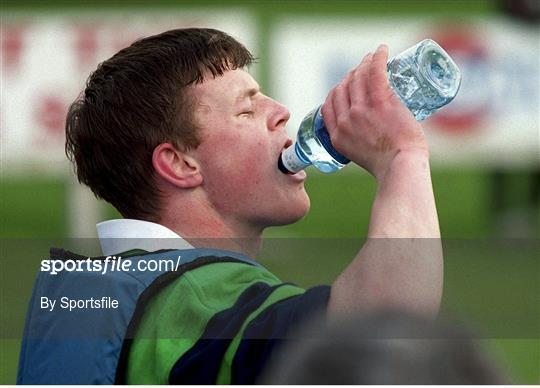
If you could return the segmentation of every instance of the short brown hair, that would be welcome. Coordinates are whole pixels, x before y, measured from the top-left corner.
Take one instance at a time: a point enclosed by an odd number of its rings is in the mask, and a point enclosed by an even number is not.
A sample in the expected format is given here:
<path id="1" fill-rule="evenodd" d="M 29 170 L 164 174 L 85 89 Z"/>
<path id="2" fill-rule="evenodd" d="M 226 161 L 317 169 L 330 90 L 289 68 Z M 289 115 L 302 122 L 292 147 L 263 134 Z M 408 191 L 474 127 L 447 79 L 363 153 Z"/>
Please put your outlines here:
<path id="1" fill-rule="evenodd" d="M 139 40 L 99 65 L 89 78 L 84 91 L 69 109 L 66 122 L 66 154 L 75 165 L 78 181 L 90 187 L 95 195 L 111 203 L 124 217 L 157 221 L 160 208 L 160 195 L 155 184 L 155 172 L 152 165 L 152 153 L 156 146 L 167 141 L 184 150 L 196 148 L 200 143 L 190 108 L 192 102 L 186 92 L 189 85 L 203 82 L 206 75 L 218 76 L 229 70 L 246 67 L 254 61 L 252 54 L 241 44 L 226 33 L 212 29 L 189 28 L 173 30 Z"/>

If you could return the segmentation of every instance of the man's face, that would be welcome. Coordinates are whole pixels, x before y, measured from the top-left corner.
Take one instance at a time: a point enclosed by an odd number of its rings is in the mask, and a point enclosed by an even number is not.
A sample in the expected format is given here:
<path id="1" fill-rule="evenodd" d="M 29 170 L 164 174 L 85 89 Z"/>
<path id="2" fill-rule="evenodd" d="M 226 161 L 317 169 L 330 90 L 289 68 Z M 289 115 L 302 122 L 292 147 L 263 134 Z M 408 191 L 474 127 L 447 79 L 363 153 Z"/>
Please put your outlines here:
<path id="1" fill-rule="evenodd" d="M 199 129 L 201 143 L 197 149 L 193 151 L 200 164 L 203 177 L 203 187 L 212 205 L 224 219 L 243 227 L 263 229 L 268 226 L 288 224 L 296 221 L 305 215 L 309 209 L 310 202 L 304 188 L 305 172 L 289 175 L 283 174 L 277 167 L 278 158 L 282 150 L 291 144 L 291 140 L 287 137 L 285 126 L 290 116 L 289 111 L 283 106 L 260 92 L 258 84 L 246 71 L 238 69 L 225 72 L 222 77 L 210 78 L 192 88 L 195 101 L 195 123 Z"/>

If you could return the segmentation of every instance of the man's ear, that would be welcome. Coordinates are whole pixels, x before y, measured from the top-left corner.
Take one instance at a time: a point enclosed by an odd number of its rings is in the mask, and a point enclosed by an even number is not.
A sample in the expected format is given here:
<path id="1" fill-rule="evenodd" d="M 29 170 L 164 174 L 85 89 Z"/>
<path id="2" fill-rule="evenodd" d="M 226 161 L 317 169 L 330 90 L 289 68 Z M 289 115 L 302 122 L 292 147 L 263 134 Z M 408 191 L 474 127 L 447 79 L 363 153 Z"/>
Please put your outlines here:
<path id="1" fill-rule="evenodd" d="M 202 184 L 203 180 L 199 165 L 194 158 L 179 150 L 173 145 L 169 143 L 162 143 L 154 149 L 152 157 L 152 163 L 157 175 L 171 184 L 177 187 L 187 189 L 196 187 Z"/>

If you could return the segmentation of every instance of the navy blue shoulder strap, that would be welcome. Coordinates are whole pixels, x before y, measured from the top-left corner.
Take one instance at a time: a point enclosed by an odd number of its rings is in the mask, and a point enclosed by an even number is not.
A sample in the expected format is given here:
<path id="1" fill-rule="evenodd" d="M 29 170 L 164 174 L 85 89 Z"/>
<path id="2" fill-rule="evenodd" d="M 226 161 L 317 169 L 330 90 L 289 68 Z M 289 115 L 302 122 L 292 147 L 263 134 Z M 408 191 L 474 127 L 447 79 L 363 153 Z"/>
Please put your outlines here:
<path id="1" fill-rule="evenodd" d="M 112 261 L 111 257 L 89 258 L 61 250 L 52 251 L 51 259 L 64 261 L 65 268 L 74 269 L 61 271 L 54 275 L 50 272 L 40 271 L 35 283 L 27 314 L 20 356 L 17 384 L 111 384 L 124 382 L 125 363 L 131 342 L 139 321 L 149 300 L 160 290 L 186 272 L 200 266 L 218 262 L 238 262 L 263 267 L 252 259 L 234 252 L 209 249 L 190 249 L 161 251 L 122 258 L 124 265 L 123 270 L 111 271 Z M 95 270 L 101 264 L 101 270 L 107 261 L 109 270 L 105 272 Z"/>

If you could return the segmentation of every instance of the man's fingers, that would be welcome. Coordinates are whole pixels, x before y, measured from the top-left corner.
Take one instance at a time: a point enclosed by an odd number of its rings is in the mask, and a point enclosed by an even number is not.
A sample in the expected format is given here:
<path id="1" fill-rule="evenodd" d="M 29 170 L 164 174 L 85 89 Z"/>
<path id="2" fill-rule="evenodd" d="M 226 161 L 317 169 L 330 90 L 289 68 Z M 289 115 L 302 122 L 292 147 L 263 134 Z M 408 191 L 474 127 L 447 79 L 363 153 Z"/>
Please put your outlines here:
<path id="1" fill-rule="evenodd" d="M 389 93 L 388 77 L 387 73 L 388 47 L 385 45 L 380 45 L 374 53 L 369 71 L 368 90 L 370 101 L 373 105 L 378 105 L 383 104 L 388 97 Z"/>
<path id="2" fill-rule="evenodd" d="M 355 69 L 351 69 L 346 75 L 339 85 L 333 88 L 328 95 L 322 108 L 322 113 L 324 121 L 327 127 L 334 128 L 337 126 L 337 116 L 350 108 L 350 98 L 348 94 L 348 86 L 353 77 Z"/>
<path id="3" fill-rule="evenodd" d="M 328 95 L 321 109 L 322 116 L 326 127 L 332 129 L 336 128 L 337 124 L 337 119 L 333 107 L 334 90 L 333 88 Z"/>
<path id="4" fill-rule="evenodd" d="M 374 98 L 384 101 L 388 87 L 386 71 L 386 65 L 388 54 L 387 46 L 381 45 L 374 54 L 368 53 L 363 59 L 359 65 L 348 73 L 341 83 L 334 88 L 329 94 L 323 106 L 322 110 L 323 118 L 328 128 L 336 128 L 338 120 L 340 116 L 349 114 L 351 105 L 362 107 L 369 99 L 372 103 Z"/>
<path id="5" fill-rule="evenodd" d="M 353 78 L 349 84 L 349 92 L 351 101 L 351 105 L 359 106 L 364 104 L 367 99 L 367 81 L 368 73 L 372 59 L 373 53 L 368 53 L 363 59 L 359 66 L 355 69 Z"/>
<path id="6" fill-rule="evenodd" d="M 347 114 L 350 109 L 350 100 L 348 88 L 345 84 L 339 84 L 335 89 L 333 101 L 333 106 L 336 117 L 337 118 L 343 114 Z"/>

